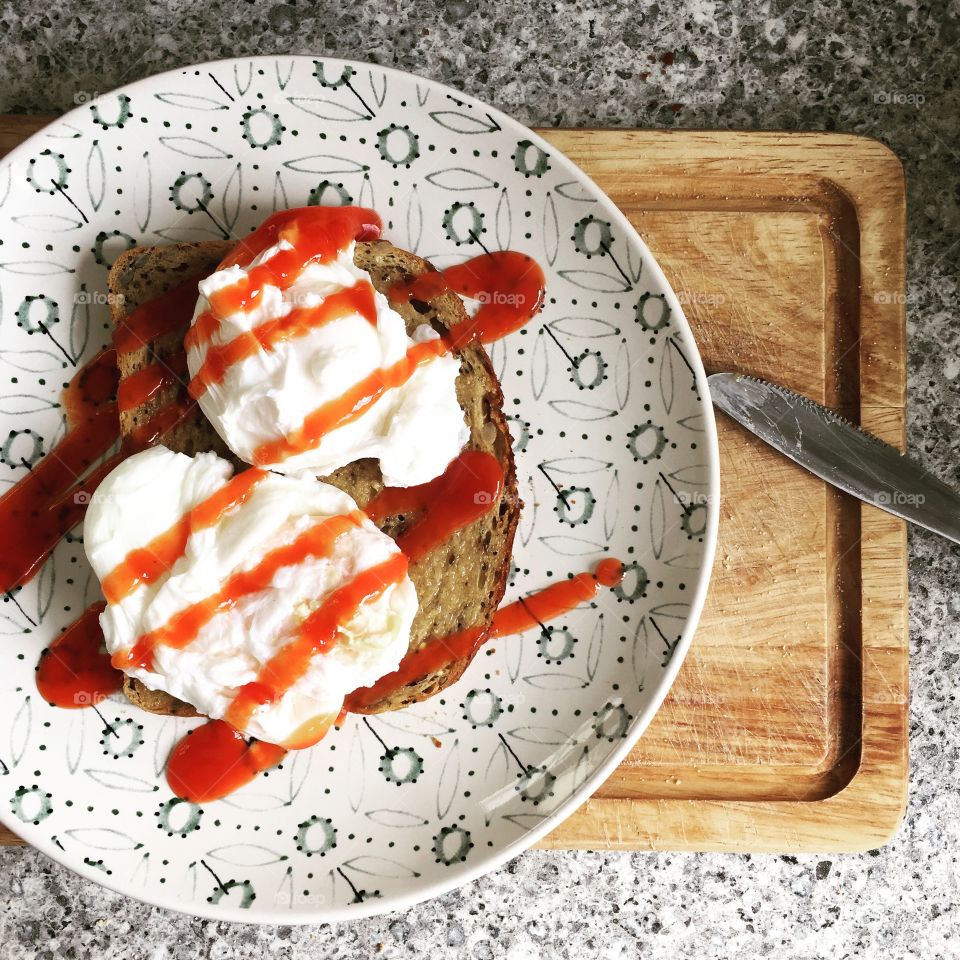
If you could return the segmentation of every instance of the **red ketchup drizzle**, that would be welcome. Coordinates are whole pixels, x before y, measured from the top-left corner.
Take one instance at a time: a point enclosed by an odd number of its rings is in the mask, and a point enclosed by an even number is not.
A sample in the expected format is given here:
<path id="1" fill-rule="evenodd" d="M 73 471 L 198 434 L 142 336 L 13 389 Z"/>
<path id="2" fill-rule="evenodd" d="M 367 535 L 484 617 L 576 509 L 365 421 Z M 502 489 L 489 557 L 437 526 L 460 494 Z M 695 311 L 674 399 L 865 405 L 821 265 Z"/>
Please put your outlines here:
<path id="1" fill-rule="evenodd" d="M 252 468 L 234 476 L 221 488 L 194 507 L 175 524 L 142 547 L 129 552 L 120 564 L 105 577 L 102 583 L 103 592 L 109 602 L 117 603 L 134 591 L 139 585 L 152 583 L 169 570 L 184 555 L 189 537 L 192 533 L 214 526 L 228 514 L 242 505 L 252 494 L 255 488 L 268 474 Z"/>
<path id="2" fill-rule="evenodd" d="M 309 528 L 290 544 L 275 548 L 267 553 L 260 562 L 251 568 L 234 574 L 223 584 L 218 592 L 179 611 L 165 624 L 139 637 L 130 650 L 118 650 L 113 656 L 113 664 L 120 669 L 132 666 L 152 670 L 154 650 L 162 644 L 179 650 L 192 643 L 202 628 L 220 613 L 231 609 L 244 598 L 267 588 L 280 568 L 303 563 L 307 558 L 328 555 L 338 537 L 361 524 L 364 515 L 358 510 L 350 514 L 328 517 Z"/>
<path id="3" fill-rule="evenodd" d="M 189 394 L 197 399 L 211 386 L 222 381 L 230 367 L 261 351 L 271 351 L 282 342 L 309 334 L 312 330 L 346 316 L 359 314 L 376 327 L 377 317 L 373 288 L 369 283 L 359 282 L 353 286 L 332 293 L 316 306 L 295 309 L 282 318 L 270 320 L 220 346 L 210 346 L 202 365 L 188 387 Z"/>
<path id="4" fill-rule="evenodd" d="M 458 349 L 473 341 L 488 343 L 495 341 L 522 327 L 542 308 L 545 291 L 545 279 L 542 269 L 531 257 L 515 251 L 503 251 L 483 254 L 462 264 L 451 266 L 440 272 L 429 272 L 402 283 L 395 284 L 389 292 L 393 300 L 430 300 L 449 290 L 467 297 L 482 300 L 482 305 L 474 317 L 459 324 L 450 331 L 448 338 L 452 347 Z"/>
<path id="5" fill-rule="evenodd" d="M 351 581 L 333 591 L 302 625 L 298 636 L 280 649 L 261 669 L 257 679 L 242 687 L 225 714 L 225 720 L 240 729 L 244 728 L 260 705 L 277 702 L 306 673 L 314 656 L 328 652 L 339 639 L 342 626 L 354 616 L 362 605 L 376 598 L 390 586 L 401 581 L 407 572 L 407 558 L 401 553 L 396 553 L 388 560 L 359 574 Z M 283 744 L 290 749 L 301 749 L 312 745 L 321 739 L 337 717 L 336 712 L 309 720 Z"/>
<path id="6" fill-rule="evenodd" d="M 365 511 L 375 523 L 393 515 L 414 513 L 418 517 L 397 540 L 397 544 L 411 562 L 415 563 L 458 530 L 484 515 L 500 502 L 504 478 L 502 468 L 494 455 L 479 451 L 465 451 L 455 458 L 442 475 L 424 484 L 406 488 L 385 488 L 366 505 Z"/>
<path id="7" fill-rule="evenodd" d="M 442 338 L 416 343 L 410 347 L 403 359 L 386 368 L 380 368 L 349 388 L 339 397 L 329 401 L 309 414 L 301 427 L 284 437 L 262 443 L 254 452 L 252 461 L 259 466 L 267 466 L 316 447 L 327 433 L 357 419 L 389 389 L 397 388 L 407 382 L 419 366 L 446 352 L 447 348 Z"/>
<path id="8" fill-rule="evenodd" d="M 198 297 L 198 283 L 208 275 L 201 272 L 188 278 L 176 287 L 146 302 L 137 308 L 116 327 L 113 333 L 113 342 L 118 353 L 123 354 L 136 351 L 165 336 L 187 328 L 195 310 Z"/>
<path id="9" fill-rule="evenodd" d="M 534 594 L 500 609 L 494 617 L 490 633 L 492 639 L 516 634 L 562 616 L 581 604 L 595 598 L 602 587 L 615 587 L 620 583 L 623 573 L 622 563 L 614 559 L 606 559 L 597 564 L 594 573 L 580 573 L 569 579 L 552 584 Z"/>
<path id="10" fill-rule="evenodd" d="M 281 762 L 286 753 L 285 748 L 259 741 L 248 742 L 235 728 L 220 720 L 211 720 L 192 731 L 176 744 L 168 759 L 166 775 L 169 786 L 176 796 L 194 803 L 202 803 L 224 797 L 253 780 L 257 775 Z"/>
<path id="11" fill-rule="evenodd" d="M 59 707 L 76 708 L 94 705 L 120 688 L 124 675 L 111 666 L 109 655 L 102 648 L 103 637 L 98 618 L 106 604 L 99 603 L 90 607 L 60 636 L 54 641 L 40 659 L 36 677 L 37 690 L 45 700 Z"/>
<path id="12" fill-rule="evenodd" d="M 283 290 L 290 287 L 308 265 L 314 262 L 329 262 L 353 241 L 373 240 L 380 237 L 381 220 L 373 210 L 345 205 L 341 207 L 309 207 L 280 211 L 269 218 L 252 234 L 238 243 L 221 263 L 218 269 L 249 264 L 256 256 L 282 240 L 291 244 L 291 248 L 278 251 L 265 262 L 250 270 L 236 283 L 218 290 L 209 297 L 210 309 L 199 315 L 185 338 L 185 347 L 189 349 L 208 343 L 219 327 L 221 319 L 231 314 L 255 306 L 267 284 Z"/>
<path id="13" fill-rule="evenodd" d="M 570 579 L 553 584 L 536 593 L 508 605 L 497 612 L 489 628 L 473 627 L 445 637 L 435 639 L 405 657 L 396 671 L 383 677 L 372 686 L 355 691 L 346 698 L 345 707 L 350 712 L 362 712 L 388 695 L 412 682 L 437 671 L 461 659 L 472 657 L 487 640 L 513 635 L 562 616 L 583 603 L 595 598 L 602 587 L 616 587 L 622 576 L 622 565 L 618 560 L 608 559 L 600 562 L 593 574 L 581 573 Z"/>
<path id="14" fill-rule="evenodd" d="M 176 287 L 136 308 L 113 332 L 115 350 L 121 355 L 138 350 L 166 336 L 188 331 L 198 296 L 197 284 L 207 275 L 203 273 L 191 276 Z M 121 379 L 118 392 L 118 408 L 120 412 L 128 412 L 154 399 L 164 390 L 183 381 L 187 371 L 185 351 L 180 351 L 161 361 L 156 361 Z M 157 443 L 161 438 L 184 422 L 196 409 L 195 404 L 182 390 L 173 400 L 155 413 L 150 420 L 140 424 L 129 433 L 124 444 L 127 453 L 132 453 Z"/>
<path id="15" fill-rule="evenodd" d="M 159 442 L 167 434 L 174 430 L 192 415 L 197 409 L 195 402 L 184 396 L 179 396 L 174 400 L 166 405 L 147 421 L 135 427 L 128 435 L 126 443 L 128 453 L 140 451 Z"/>
<path id="16" fill-rule="evenodd" d="M 162 361 L 156 361 L 125 377 L 120 380 L 117 396 L 118 408 L 120 412 L 128 412 L 155 398 L 163 389 L 181 382 L 187 373 L 186 355 L 181 351 Z"/>
<path id="17" fill-rule="evenodd" d="M 80 522 L 90 495 L 115 462 L 98 469 L 85 481 L 77 481 L 96 459 L 108 451 L 118 438 L 119 430 L 116 404 L 111 401 L 119 381 L 114 350 L 103 350 L 77 372 L 63 393 L 62 402 L 66 412 L 68 428 L 66 436 L 34 466 L 27 475 L 0 498 L 0 527 L 4 534 L 4 548 L 0 557 L 0 591 L 6 592 L 26 582 L 34 575 L 62 537 Z"/>

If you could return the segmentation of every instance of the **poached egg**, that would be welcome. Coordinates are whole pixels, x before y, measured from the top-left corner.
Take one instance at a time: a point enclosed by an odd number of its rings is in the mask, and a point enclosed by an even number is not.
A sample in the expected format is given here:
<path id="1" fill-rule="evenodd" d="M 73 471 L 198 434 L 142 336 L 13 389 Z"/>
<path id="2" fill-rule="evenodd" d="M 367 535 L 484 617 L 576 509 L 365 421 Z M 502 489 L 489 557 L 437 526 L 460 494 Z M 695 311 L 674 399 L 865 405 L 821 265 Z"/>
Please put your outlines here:
<path id="1" fill-rule="evenodd" d="M 344 607 L 335 627 L 335 642 L 312 655 L 288 687 L 255 707 L 239 728 L 248 736 L 289 747 L 305 746 L 319 738 L 340 711 L 345 695 L 394 671 L 407 650 L 418 598 L 397 545 L 358 510 L 352 498 L 334 486 L 314 480 L 256 471 L 232 479 L 244 487 L 244 496 L 229 500 L 232 465 L 210 452 L 190 457 L 157 445 L 126 459 L 103 480 L 88 506 L 84 527 L 85 551 L 109 601 L 100 618 L 106 644 L 115 664 L 152 690 L 163 690 L 211 718 L 234 720 L 235 702 L 244 687 L 263 681 L 265 668 L 298 638 L 330 599 L 390 564 L 399 573 Z M 326 549 L 292 558 L 295 546 L 332 521 L 339 531 Z M 150 638 L 162 637 L 147 659 L 136 654 Z M 228 505 L 218 513 L 211 504 Z M 196 619 L 196 611 L 214 610 Z"/>

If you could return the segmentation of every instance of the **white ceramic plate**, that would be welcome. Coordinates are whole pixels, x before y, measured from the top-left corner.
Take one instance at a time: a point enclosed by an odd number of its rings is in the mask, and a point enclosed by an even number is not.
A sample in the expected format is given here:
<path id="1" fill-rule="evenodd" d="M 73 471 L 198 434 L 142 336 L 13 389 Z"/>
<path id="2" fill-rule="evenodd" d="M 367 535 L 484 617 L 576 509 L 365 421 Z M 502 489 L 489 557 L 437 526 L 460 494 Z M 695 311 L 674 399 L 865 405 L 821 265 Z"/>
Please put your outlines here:
<path id="1" fill-rule="evenodd" d="M 0 819 L 30 843 L 88 878 L 146 901 L 215 919 L 281 922 L 332 921 L 393 910 L 449 890 L 499 865 L 536 841 L 583 802 L 626 754 L 661 703 L 687 650 L 704 599 L 717 532 L 718 463 L 714 423 L 701 363 L 679 303 L 645 245 L 621 213 L 585 175 L 535 134 L 492 108 L 428 80 L 376 66 L 301 57 L 262 57 L 205 64 L 143 80 L 74 109 L 9 155 L 0 167 L 0 461 L 0 480 L 11 485 L 63 435 L 60 387 L 110 336 L 104 283 L 110 262 L 127 246 L 243 235 L 278 207 L 353 201 L 381 212 L 387 238 L 444 266 L 478 253 L 471 230 L 491 249 L 518 249 L 537 258 L 548 276 L 546 308 L 527 328 L 491 348 L 511 419 L 524 509 L 507 601 L 614 555 L 628 564 L 624 583 L 549 628 L 492 644 L 452 689 L 414 709 L 364 720 L 355 716 L 313 749 L 298 753 L 227 800 L 197 807 L 173 798 L 163 776 L 166 754 L 194 721 L 145 715 L 117 695 L 100 706 L 113 734 L 92 710 L 56 710 L 35 692 L 34 668 L 42 649 L 100 593 L 76 535 L 63 542 L 40 574 L 0 610 L 5 638 L 0 705 Z"/>

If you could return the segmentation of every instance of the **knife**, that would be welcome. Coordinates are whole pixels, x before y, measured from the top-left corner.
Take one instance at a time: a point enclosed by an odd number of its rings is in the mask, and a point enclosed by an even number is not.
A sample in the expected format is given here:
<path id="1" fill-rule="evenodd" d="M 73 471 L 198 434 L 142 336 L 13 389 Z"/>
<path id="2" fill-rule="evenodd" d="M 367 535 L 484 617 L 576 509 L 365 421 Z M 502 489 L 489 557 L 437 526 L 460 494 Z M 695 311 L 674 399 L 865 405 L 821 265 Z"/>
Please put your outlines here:
<path id="1" fill-rule="evenodd" d="M 714 404 L 768 444 L 825 481 L 871 505 L 960 543 L 960 494 L 936 478 L 920 464 L 821 405 L 784 387 L 747 376 L 730 373 L 718 373 L 707 377 Z"/>

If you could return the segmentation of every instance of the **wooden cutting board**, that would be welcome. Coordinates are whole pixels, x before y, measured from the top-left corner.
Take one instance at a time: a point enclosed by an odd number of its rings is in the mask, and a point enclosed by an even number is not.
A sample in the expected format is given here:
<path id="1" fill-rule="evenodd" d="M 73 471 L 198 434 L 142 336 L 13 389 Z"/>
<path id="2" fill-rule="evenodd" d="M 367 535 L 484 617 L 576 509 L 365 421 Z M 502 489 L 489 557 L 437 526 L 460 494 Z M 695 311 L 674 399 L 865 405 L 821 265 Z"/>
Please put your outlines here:
<path id="1" fill-rule="evenodd" d="M 880 845 L 895 831 L 905 805 L 907 764 L 907 541 L 904 523 L 834 492 L 719 414 L 722 500 L 719 542 L 710 593 L 694 643 L 668 698 L 632 754 L 590 801 L 542 842 L 548 848 L 779 851 L 853 851 Z M 896 157 L 877 141 L 847 135 L 680 131 L 541 130 L 541 134 L 580 165 L 625 212 L 650 246 L 684 306 L 708 371 L 733 370 L 777 381 L 831 406 L 902 449 L 905 424 L 905 200 L 902 168 Z M 5 153 L 51 118 L 0 116 L 0 153 Z"/>

